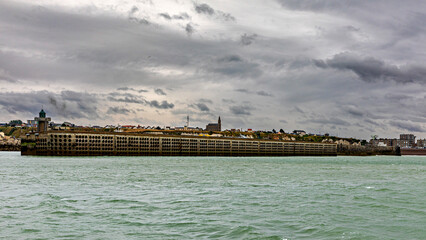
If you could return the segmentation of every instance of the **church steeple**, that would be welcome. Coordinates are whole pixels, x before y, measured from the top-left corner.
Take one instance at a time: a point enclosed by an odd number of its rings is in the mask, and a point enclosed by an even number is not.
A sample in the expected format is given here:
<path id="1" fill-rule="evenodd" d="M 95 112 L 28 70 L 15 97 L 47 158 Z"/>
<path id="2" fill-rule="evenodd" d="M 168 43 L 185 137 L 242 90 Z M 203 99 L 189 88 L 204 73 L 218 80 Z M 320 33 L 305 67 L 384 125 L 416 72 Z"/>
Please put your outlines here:
<path id="1" fill-rule="evenodd" d="M 218 122 L 218 126 L 220 132 L 221 130 L 221 119 L 219 115 Z"/>

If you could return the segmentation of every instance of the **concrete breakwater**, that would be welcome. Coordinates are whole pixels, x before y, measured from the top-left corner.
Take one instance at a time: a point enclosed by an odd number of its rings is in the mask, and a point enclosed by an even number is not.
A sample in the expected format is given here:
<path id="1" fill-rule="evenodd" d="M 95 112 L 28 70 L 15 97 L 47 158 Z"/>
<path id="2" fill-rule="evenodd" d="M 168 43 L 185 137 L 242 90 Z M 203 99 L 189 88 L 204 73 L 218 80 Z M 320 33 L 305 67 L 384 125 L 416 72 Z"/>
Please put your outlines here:
<path id="1" fill-rule="evenodd" d="M 401 155 L 400 151 L 399 153 L 399 148 L 394 147 L 378 146 L 363 146 L 347 145 L 337 144 L 337 154 L 339 155 L 354 156 L 365 156 L 386 155 Z"/>
<path id="2" fill-rule="evenodd" d="M 17 145 L 19 144 L 0 144 L 0 151 L 20 151 L 21 149 L 21 144 Z"/>
<path id="3" fill-rule="evenodd" d="M 141 156 L 145 155 L 162 156 L 337 156 L 337 145 L 330 143 L 318 143 L 262 140 L 227 138 L 197 137 L 165 135 L 147 135 L 123 133 L 102 133 L 48 132 L 38 135 L 31 135 L 22 140 L 21 155 L 28 155 L 76 156 L 100 156 L 104 155 L 119 156 Z"/>

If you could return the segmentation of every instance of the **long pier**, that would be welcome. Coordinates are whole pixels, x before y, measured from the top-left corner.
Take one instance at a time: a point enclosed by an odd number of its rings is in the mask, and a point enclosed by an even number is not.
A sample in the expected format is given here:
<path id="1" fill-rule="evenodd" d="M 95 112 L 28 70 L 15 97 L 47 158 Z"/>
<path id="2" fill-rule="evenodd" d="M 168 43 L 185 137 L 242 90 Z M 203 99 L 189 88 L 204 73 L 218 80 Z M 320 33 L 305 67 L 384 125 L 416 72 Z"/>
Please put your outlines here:
<path id="1" fill-rule="evenodd" d="M 41 134 L 28 136 L 22 140 L 21 155 L 30 155 L 63 156 L 337 156 L 337 145 L 330 143 L 320 143 L 264 140 L 254 139 L 223 138 L 169 135 L 151 135 L 124 133 L 50 132 Z"/>

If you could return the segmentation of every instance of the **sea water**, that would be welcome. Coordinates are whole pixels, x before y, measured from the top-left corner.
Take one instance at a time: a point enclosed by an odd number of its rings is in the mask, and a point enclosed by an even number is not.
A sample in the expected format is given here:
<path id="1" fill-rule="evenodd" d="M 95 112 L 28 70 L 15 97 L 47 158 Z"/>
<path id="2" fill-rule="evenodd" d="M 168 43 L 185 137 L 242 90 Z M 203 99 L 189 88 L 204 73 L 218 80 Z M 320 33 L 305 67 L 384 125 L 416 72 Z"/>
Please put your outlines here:
<path id="1" fill-rule="evenodd" d="M 53 157 L 21 156 L 16 152 L 0 152 L 0 239 L 7 239 L 290 239 L 426 239 L 426 157 L 402 157 L 386 156 L 364 157 Z"/>

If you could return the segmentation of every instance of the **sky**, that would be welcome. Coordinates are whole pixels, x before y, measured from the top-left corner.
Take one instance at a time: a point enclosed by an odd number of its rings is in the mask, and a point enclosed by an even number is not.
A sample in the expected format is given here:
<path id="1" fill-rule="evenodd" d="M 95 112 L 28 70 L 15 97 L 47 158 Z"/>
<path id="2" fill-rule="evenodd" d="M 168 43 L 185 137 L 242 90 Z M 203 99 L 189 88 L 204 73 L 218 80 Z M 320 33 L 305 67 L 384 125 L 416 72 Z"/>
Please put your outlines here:
<path id="1" fill-rule="evenodd" d="M 193 1 L 187 0 L 94 0 L 90 1 L 76 0 L 59 1 L 49 0 L 2 0 L 0 4 L 0 122 L 7 122 L 13 119 L 32 120 L 43 107 L 52 121 L 60 123 L 66 121 L 81 125 L 131 124 L 149 126 L 184 126 L 188 114 L 191 126 L 203 127 L 220 116 L 225 129 L 236 128 L 262 130 L 282 129 L 287 132 L 302 129 L 308 132 L 369 139 L 371 135 L 396 139 L 402 133 L 413 133 L 419 138 L 426 138 L 426 12 L 426 2 L 414 0 L 386 0 L 364 1 L 332 0 L 232 0 Z"/>

